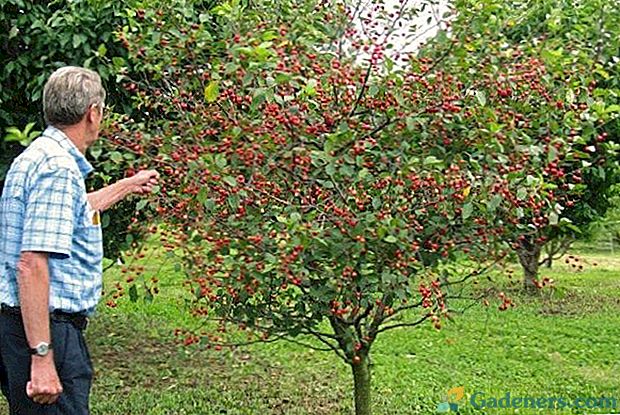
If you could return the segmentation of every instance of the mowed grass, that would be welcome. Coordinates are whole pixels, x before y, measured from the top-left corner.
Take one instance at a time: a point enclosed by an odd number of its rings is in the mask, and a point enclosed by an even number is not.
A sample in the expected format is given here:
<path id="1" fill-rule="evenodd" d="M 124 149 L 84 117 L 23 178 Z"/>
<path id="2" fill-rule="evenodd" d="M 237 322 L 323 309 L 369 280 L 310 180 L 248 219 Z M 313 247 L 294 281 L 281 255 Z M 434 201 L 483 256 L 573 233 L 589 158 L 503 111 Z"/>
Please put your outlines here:
<path id="1" fill-rule="evenodd" d="M 620 259 L 605 254 L 587 253 L 567 262 L 558 260 L 551 270 L 543 269 L 541 274 L 554 279 L 556 288 L 532 297 L 524 295 L 504 279 L 495 280 L 516 303 L 515 307 L 501 313 L 496 304 L 474 306 L 437 331 L 430 324 L 410 329 L 404 328 L 384 333 L 373 348 L 373 401 L 375 414 L 433 414 L 449 388 L 460 386 L 465 387 L 466 397 L 459 402 L 461 414 L 521 414 L 620 413 Z M 87 332 L 96 371 L 91 401 L 92 414 L 352 414 L 352 382 L 348 367 L 332 354 L 314 351 L 286 342 L 253 345 L 235 350 L 218 351 L 176 346 L 173 335 L 173 329 L 196 325 L 196 321 L 189 314 L 184 301 L 186 291 L 181 285 L 182 277 L 169 262 L 156 256 L 145 260 L 146 280 L 158 271 L 162 293 L 151 302 L 122 299 L 116 309 L 102 305 Z M 569 400 L 594 397 L 615 397 L 618 401 L 617 409 L 496 409 L 476 410 L 469 403 L 469 397 L 477 391 L 484 393 L 478 396 L 501 398 L 508 392 L 514 397 L 561 397 Z M 123 277 L 115 266 L 106 275 L 106 287 Z"/>

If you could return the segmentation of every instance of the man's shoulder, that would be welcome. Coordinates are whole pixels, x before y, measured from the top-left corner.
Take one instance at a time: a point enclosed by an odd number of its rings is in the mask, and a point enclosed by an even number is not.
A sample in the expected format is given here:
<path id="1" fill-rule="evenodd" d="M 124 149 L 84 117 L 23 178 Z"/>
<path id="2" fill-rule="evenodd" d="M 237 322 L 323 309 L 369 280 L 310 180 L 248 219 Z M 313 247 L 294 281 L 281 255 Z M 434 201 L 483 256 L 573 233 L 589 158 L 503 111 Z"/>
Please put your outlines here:
<path id="1" fill-rule="evenodd" d="M 51 171 L 66 169 L 72 172 L 79 174 L 79 169 L 74 159 L 67 150 L 63 149 L 56 141 L 45 136 L 41 136 L 33 141 L 16 159 L 14 165 L 16 170 L 26 171 L 30 174 L 38 174 Z"/>

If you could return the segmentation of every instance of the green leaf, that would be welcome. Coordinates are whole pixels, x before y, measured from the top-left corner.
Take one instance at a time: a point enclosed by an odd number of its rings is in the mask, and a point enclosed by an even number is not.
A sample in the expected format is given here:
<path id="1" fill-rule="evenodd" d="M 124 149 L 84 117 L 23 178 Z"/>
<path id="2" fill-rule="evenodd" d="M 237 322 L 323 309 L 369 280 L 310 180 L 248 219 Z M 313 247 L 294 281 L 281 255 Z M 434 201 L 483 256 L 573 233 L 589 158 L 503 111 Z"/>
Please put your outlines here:
<path id="1" fill-rule="evenodd" d="M 393 235 L 389 235 L 384 238 L 385 243 L 386 242 L 391 243 L 396 243 L 398 241 L 396 237 Z"/>
<path id="2" fill-rule="evenodd" d="M 112 63 L 115 68 L 119 69 L 125 65 L 125 59 L 121 57 L 116 56 L 112 58 Z"/>
<path id="3" fill-rule="evenodd" d="M 382 205 L 382 202 L 380 198 L 378 197 L 374 197 L 372 201 L 372 203 L 373 209 L 378 210 L 379 210 Z"/>
<path id="4" fill-rule="evenodd" d="M 264 61 L 271 53 L 270 49 L 267 48 L 263 45 L 268 44 L 272 42 L 264 42 L 264 43 L 254 48 L 252 52 L 253 52 L 254 56 L 260 61 Z"/>
<path id="5" fill-rule="evenodd" d="M 201 204 L 204 205 L 207 200 L 208 196 L 208 192 L 206 188 L 204 187 L 202 188 L 201 188 L 199 192 L 196 196 L 197 201 Z"/>
<path id="6" fill-rule="evenodd" d="M 278 84 L 282 84 L 286 83 L 292 79 L 291 75 L 283 73 L 279 73 L 275 78 L 275 82 Z"/>
<path id="7" fill-rule="evenodd" d="M 415 130 L 415 119 L 412 117 L 407 117 L 406 120 L 406 127 L 409 132 L 411 132 Z"/>
<path id="8" fill-rule="evenodd" d="M 72 41 L 73 48 L 76 49 L 81 45 L 83 38 L 83 36 L 78 34 L 73 34 Z"/>
<path id="9" fill-rule="evenodd" d="M 9 135 L 17 137 L 18 138 L 12 138 L 9 140 L 7 137 L 6 141 L 17 141 L 19 140 L 22 134 L 20 130 L 16 127 L 7 127 L 5 130 Z"/>
<path id="10" fill-rule="evenodd" d="M 502 130 L 504 126 L 502 125 L 504 124 L 500 124 L 492 122 L 490 123 L 489 124 L 489 131 L 492 133 L 496 133 Z"/>
<path id="11" fill-rule="evenodd" d="M 217 154 L 215 158 L 215 162 L 216 166 L 220 169 L 224 169 L 227 165 L 227 160 L 224 155 L 220 154 Z"/>
<path id="12" fill-rule="evenodd" d="M 553 146 L 550 146 L 547 160 L 550 162 L 554 161 L 558 154 L 558 150 Z"/>
<path id="13" fill-rule="evenodd" d="M 212 199 L 207 199 L 204 203 L 205 209 L 209 211 L 211 211 L 215 208 L 216 204 L 214 200 Z"/>
<path id="14" fill-rule="evenodd" d="M 431 156 L 426 157 L 423 162 L 424 165 L 432 165 L 441 164 L 442 162 L 442 160 L 438 159 L 434 156 L 431 155 Z"/>
<path id="15" fill-rule="evenodd" d="M 263 33 L 261 37 L 263 41 L 270 41 L 276 39 L 277 39 L 278 36 L 275 31 L 271 30 L 264 33 Z"/>
<path id="16" fill-rule="evenodd" d="M 224 178 L 223 176 L 223 181 L 232 187 L 236 187 L 237 186 L 237 182 L 235 178 L 231 176 L 225 176 Z"/>
<path id="17" fill-rule="evenodd" d="M 139 211 L 143 209 L 148 203 L 148 200 L 146 199 L 141 199 L 136 205 L 136 210 Z"/>
<path id="18" fill-rule="evenodd" d="M 473 206 L 471 202 L 470 202 L 463 205 L 462 212 L 462 219 L 465 220 L 469 218 L 473 212 Z"/>
<path id="19" fill-rule="evenodd" d="M 24 135 L 28 135 L 32 129 L 35 125 L 35 123 L 33 122 L 31 122 L 27 124 L 23 132 Z"/>
<path id="20" fill-rule="evenodd" d="M 532 186 L 533 184 L 538 183 L 539 180 L 535 177 L 531 175 L 527 175 L 526 179 L 526 183 L 528 186 Z"/>
<path id="21" fill-rule="evenodd" d="M 94 58 L 94 56 L 88 58 L 84 61 L 83 66 L 86 68 L 91 68 L 91 64 Z"/>
<path id="22" fill-rule="evenodd" d="M 239 205 L 239 196 L 234 194 L 232 194 L 227 198 L 227 202 L 229 206 L 233 209 L 237 209 Z"/>
<path id="23" fill-rule="evenodd" d="M 552 225 L 557 225 L 559 222 L 559 216 L 556 212 L 552 212 L 549 216 L 549 224 Z"/>
<path id="24" fill-rule="evenodd" d="M 123 161 L 123 157 L 121 153 L 117 151 L 113 151 L 115 152 L 111 152 L 109 156 L 110 160 L 114 162 L 115 163 L 119 164 Z"/>
<path id="25" fill-rule="evenodd" d="M 219 82 L 217 81 L 212 81 L 205 87 L 204 91 L 204 95 L 205 101 L 211 103 L 216 101 L 219 94 Z"/>
<path id="26" fill-rule="evenodd" d="M 481 106 L 485 106 L 487 101 L 485 93 L 483 91 L 477 90 L 479 91 L 476 91 L 475 95 L 478 101 Z"/>
<path id="27" fill-rule="evenodd" d="M 577 235 L 581 235 L 583 233 L 582 230 L 572 223 L 566 218 L 561 218 L 560 221 L 561 226 L 565 228 L 569 229 L 576 233 Z"/>
<path id="28" fill-rule="evenodd" d="M 501 204 L 502 198 L 500 195 L 496 195 L 488 202 L 487 207 L 488 211 L 490 212 L 494 212 L 498 207 Z"/>
<path id="29" fill-rule="evenodd" d="M 316 91 L 317 81 L 314 79 L 310 79 L 304 89 L 305 94 L 309 96 L 313 96 L 316 95 Z"/>
<path id="30" fill-rule="evenodd" d="M 232 74 L 234 73 L 238 70 L 239 66 L 233 62 L 230 62 L 226 64 L 224 68 L 224 72 L 227 74 Z"/>
<path id="31" fill-rule="evenodd" d="M 332 181 L 330 180 L 317 180 L 317 184 L 318 183 L 322 186 L 327 189 L 333 189 L 334 187 L 334 185 Z"/>
<path id="32" fill-rule="evenodd" d="M 236 126 L 232 128 L 231 132 L 233 137 L 238 137 L 242 134 L 243 130 L 240 127 Z"/>
<path id="33" fill-rule="evenodd" d="M 104 44 L 100 44 L 98 48 L 97 53 L 99 57 L 103 57 L 106 55 L 107 51 L 107 49 L 105 45 Z"/>
<path id="34" fill-rule="evenodd" d="M 13 26 L 9 31 L 9 39 L 11 39 L 16 36 L 17 36 L 19 32 L 19 28 L 17 26 Z"/>
<path id="35" fill-rule="evenodd" d="M 620 112 L 620 105 L 619 105 L 613 104 L 615 105 L 611 105 L 607 107 L 606 106 L 605 112 L 608 113 L 616 112 Z"/>
<path id="36" fill-rule="evenodd" d="M 345 177 L 352 177 L 354 174 L 354 170 L 348 165 L 343 165 L 339 170 L 340 174 Z"/>

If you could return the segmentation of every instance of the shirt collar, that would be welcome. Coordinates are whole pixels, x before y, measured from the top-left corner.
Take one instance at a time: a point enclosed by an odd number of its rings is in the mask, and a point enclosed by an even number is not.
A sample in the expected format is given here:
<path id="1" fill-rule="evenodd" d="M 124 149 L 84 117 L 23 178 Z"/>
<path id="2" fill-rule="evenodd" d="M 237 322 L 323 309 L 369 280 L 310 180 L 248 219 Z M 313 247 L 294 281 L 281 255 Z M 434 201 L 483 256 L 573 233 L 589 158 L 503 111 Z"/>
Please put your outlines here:
<path id="1" fill-rule="evenodd" d="M 93 171 L 93 167 L 86 158 L 84 154 L 82 154 L 71 140 L 60 130 L 52 126 L 48 126 L 42 135 L 48 137 L 56 142 L 74 158 L 83 177 L 86 178 L 89 173 Z"/>

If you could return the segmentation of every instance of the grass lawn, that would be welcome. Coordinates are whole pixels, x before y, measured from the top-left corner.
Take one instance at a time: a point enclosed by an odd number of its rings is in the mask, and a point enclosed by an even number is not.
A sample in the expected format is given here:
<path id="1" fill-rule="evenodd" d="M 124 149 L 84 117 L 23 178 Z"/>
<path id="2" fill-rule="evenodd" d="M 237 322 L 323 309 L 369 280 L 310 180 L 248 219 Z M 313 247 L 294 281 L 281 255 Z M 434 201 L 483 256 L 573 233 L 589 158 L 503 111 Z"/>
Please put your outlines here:
<path id="1" fill-rule="evenodd" d="M 549 414 L 620 413 L 620 258 L 590 253 L 579 256 L 578 264 L 585 264 L 581 271 L 562 261 L 541 273 L 556 280 L 556 290 L 531 299 L 505 287 L 518 306 L 502 313 L 496 305 L 475 307 L 437 331 L 430 324 L 414 329 L 400 329 L 383 334 L 373 349 L 373 401 L 376 415 L 399 414 L 433 414 L 449 388 L 463 386 L 467 395 L 459 403 L 461 414 Z M 176 272 L 166 264 L 159 276 L 165 286 L 152 303 L 123 300 L 113 309 L 102 305 L 87 334 L 97 372 L 91 400 L 93 414 L 352 414 L 352 381 L 347 367 L 333 355 L 314 351 L 286 342 L 256 345 L 233 351 L 217 351 L 178 347 L 172 341 L 174 328 L 193 323 L 185 311 L 181 289 L 174 286 Z M 616 397 L 618 409 L 497 409 L 475 410 L 469 403 L 470 396 L 478 390 L 478 398 L 503 398 L 508 391 L 514 397 L 560 397 L 571 401 L 577 398 Z M 120 277 L 114 268 L 105 275 L 108 283 Z M 146 263 L 147 269 L 159 269 L 159 264 Z M 0 403 L 0 412 L 7 410 Z"/>

